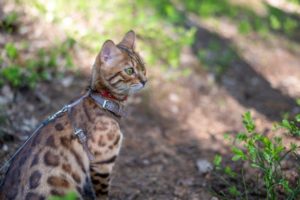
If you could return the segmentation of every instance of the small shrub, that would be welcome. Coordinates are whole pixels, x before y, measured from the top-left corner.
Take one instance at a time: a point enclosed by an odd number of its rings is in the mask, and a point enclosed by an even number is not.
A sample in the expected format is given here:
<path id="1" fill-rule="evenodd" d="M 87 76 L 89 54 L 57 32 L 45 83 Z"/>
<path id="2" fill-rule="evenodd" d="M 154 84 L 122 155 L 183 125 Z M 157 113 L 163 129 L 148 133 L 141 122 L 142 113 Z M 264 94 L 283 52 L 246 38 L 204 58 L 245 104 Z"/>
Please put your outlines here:
<path id="1" fill-rule="evenodd" d="M 264 187 L 259 189 L 265 192 L 266 198 L 268 200 L 274 200 L 282 198 L 283 195 L 285 199 L 291 200 L 299 198 L 300 190 L 300 182 L 299 180 L 295 183 L 290 182 L 285 176 L 282 166 L 283 161 L 289 156 L 297 156 L 296 151 L 299 147 L 297 145 L 293 144 L 288 148 L 284 146 L 281 137 L 270 138 L 260 133 L 256 132 L 256 127 L 249 111 L 243 115 L 243 124 L 247 132 L 238 133 L 233 139 L 237 142 L 233 144 L 232 149 L 233 156 L 232 157 L 232 161 L 236 162 L 240 162 L 243 166 L 247 163 L 251 168 L 257 170 L 257 182 L 262 182 Z M 216 155 L 214 161 L 216 171 L 222 174 L 222 176 L 226 176 L 232 179 L 243 179 L 231 182 L 225 179 L 223 179 L 227 187 L 227 194 L 223 193 L 219 193 L 222 197 L 226 197 L 230 196 L 231 198 L 248 199 L 248 192 L 252 186 L 248 186 L 244 176 L 244 171 L 243 167 L 241 173 L 235 172 L 228 166 L 222 166 L 222 158 L 220 155 Z M 285 120 L 281 123 L 280 127 L 285 129 L 290 132 L 294 132 L 298 133 L 300 130 L 299 126 L 293 126 L 294 122 Z M 239 182 L 244 184 L 236 184 L 233 182 Z M 296 121 L 300 118 L 297 114 Z"/>
<path id="2" fill-rule="evenodd" d="M 34 88 L 38 82 L 47 80 L 51 80 L 52 77 L 58 75 L 59 68 L 69 68 L 74 66 L 71 51 L 74 46 L 76 42 L 73 38 L 67 38 L 66 40 L 58 44 L 54 47 L 49 49 L 38 49 L 36 53 L 32 57 L 24 60 L 18 58 L 21 51 L 19 52 L 14 43 L 7 43 L 4 48 L 6 55 L 8 59 L 0 60 L 0 88 L 7 82 L 13 89 L 26 88 Z M 57 62 L 60 61 L 60 63 Z"/>

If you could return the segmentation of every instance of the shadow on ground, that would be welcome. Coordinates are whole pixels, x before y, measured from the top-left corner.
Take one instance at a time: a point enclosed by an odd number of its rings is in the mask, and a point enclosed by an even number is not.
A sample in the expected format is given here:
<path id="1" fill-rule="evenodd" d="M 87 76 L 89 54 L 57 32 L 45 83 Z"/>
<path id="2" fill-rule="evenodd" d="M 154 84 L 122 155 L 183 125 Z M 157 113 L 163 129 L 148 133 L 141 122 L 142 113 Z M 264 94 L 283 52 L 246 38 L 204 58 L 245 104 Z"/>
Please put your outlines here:
<path id="1" fill-rule="evenodd" d="M 249 109 L 253 108 L 273 121 L 281 120 L 282 116 L 285 112 L 292 112 L 297 106 L 297 105 L 294 99 L 284 94 L 279 90 L 272 87 L 270 83 L 261 75 L 254 70 L 252 66 L 245 61 L 233 48 L 231 42 L 227 39 L 223 38 L 219 35 L 211 32 L 205 28 L 194 25 L 197 29 L 196 36 L 196 41 L 193 46 L 193 51 L 196 56 L 199 50 L 207 48 L 211 41 L 218 42 L 223 50 L 224 51 L 229 51 L 234 52 L 235 58 L 231 63 L 219 82 L 220 86 L 225 88 L 240 104 Z"/>
<path id="2" fill-rule="evenodd" d="M 227 90 L 229 94 L 237 100 L 240 104 L 249 109 L 254 109 L 265 116 L 272 121 L 281 119 L 283 114 L 287 112 L 293 113 L 294 109 L 297 107 L 294 99 L 284 94 L 279 90 L 271 86 L 270 82 L 257 72 L 254 69 L 248 62 L 240 56 L 239 52 L 235 49 L 232 41 L 224 38 L 218 34 L 210 31 L 201 25 L 201 17 L 198 12 L 197 8 L 203 8 L 195 1 L 185 2 L 180 5 L 166 0 L 162 2 L 163 6 L 155 1 L 149 2 L 149 6 L 152 6 L 163 19 L 176 26 L 182 26 L 187 29 L 196 28 L 195 42 L 192 45 L 194 55 L 199 58 L 199 50 L 206 50 L 211 51 L 211 43 L 218 44 L 219 47 L 218 52 L 211 52 L 214 56 L 215 61 L 208 63 L 208 70 L 210 70 L 211 65 L 215 64 L 219 65 L 218 60 L 219 52 L 230 52 L 232 57 L 230 63 L 225 57 L 226 66 L 221 78 L 218 82 L 219 85 Z M 218 17 L 223 15 L 233 18 L 233 20 L 239 22 L 245 18 L 251 24 L 261 22 L 260 26 L 269 26 L 270 17 L 281 19 L 285 22 L 290 18 L 299 21 L 299 16 L 287 13 L 280 9 L 265 3 L 268 15 L 264 17 L 259 16 L 249 9 L 244 6 L 239 6 L 233 5 L 227 1 L 220 1 L 216 0 L 208 4 L 217 11 L 210 11 Z M 277 30 L 271 27 L 267 27 L 269 31 L 282 35 L 288 39 L 297 41 L 297 39 L 291 35 L 286 34 L 279 29 Z M 189 17 L 192 12 L 199 22 L 196 22 Z M 294 30 L 297 37 L 300 28 L 298 24 Z M 172 14 L 168 13 L 168 10 L 172 10 Z M 206 2 L 202 2 L 201 5 L 206 4 Z"/>
<path id="3" fill-rule="evenodd" d="M 191 131 L 191 129 L 185 127 L 186 123 L 185 117 L 189 109 L 193 109 L 196 105 L 192 103 L 186 110 L 182 110 L 179 115 L 174 115 L 166 114 L 167 110 L 162 107 L 167 107 L 164 100 L 160 101 L 150 96 L 154 92 L 155 88 L 149 90 L 144 92 L 142 104 L 132 105 L 128 108 L 133 112 L 131 116 L 122 122 L 122 126 L 125 136 L 124 144 L 121 153 L 115 172 L 115 178 L 113 182 L 113 188 L 112 199 L 190 199 L 209 199 L 212 195 L 209 191 L 208 183 L 209 179 L 205 175 L 201 175 L 197 169 L 196 162 L 199 158 L 211 160 L 217 151 L 202 148 L 202 143 Z M 224 145 L 220 144 L 220 148 L 227 149 Z M 192 101 L 187 98 L 186 101 Z"/>

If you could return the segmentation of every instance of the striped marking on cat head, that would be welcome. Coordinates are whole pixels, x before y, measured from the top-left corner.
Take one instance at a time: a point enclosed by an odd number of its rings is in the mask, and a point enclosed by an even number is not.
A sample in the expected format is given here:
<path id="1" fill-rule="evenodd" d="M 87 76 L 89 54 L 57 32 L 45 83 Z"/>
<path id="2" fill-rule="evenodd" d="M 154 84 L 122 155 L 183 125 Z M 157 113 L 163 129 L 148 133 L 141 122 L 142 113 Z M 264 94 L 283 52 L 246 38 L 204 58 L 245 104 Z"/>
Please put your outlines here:
<path id="1" fill-rule="evenodd" d="M 94 65 L 92 77 L 92 88 L 96 90 L 101 88 L 96 88 L 105 86 L 109 91 L 118 95 L 126 95 L 134 93 L 142 89 L 147 81 L 146 74 L 146 69 L 142 60 L 138 53 L 134 51 L 135 41 L 135 34 L 133 31 L 129 31 L 124 37 L 122 41 L 118 44 L 116 46 L 112 40 L 108 40 L 103 44 L 102 48 L 97 57 Z"/>

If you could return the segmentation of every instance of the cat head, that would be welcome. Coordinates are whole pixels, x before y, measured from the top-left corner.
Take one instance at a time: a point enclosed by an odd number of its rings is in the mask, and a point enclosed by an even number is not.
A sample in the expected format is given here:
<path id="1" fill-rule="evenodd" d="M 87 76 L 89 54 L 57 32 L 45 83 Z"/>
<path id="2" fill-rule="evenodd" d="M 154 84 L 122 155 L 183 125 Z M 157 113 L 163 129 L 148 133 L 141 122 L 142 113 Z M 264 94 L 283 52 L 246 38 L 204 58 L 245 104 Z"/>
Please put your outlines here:
<path id="1" fill-rule="evenodd" d="M 99 53 L 96 58 L 93 68 L 92 77 L 92 81 L 91 86 L 92 90 L 100 92 L 104 90 L 110 92 L 113 96 L 122 98 L 127 96 L 140 90 L 144 87 L 147 81 L 146 74 L 146 70 L 142 60 L 140 56 L 134 50 L 136 37 L 134 31 L 130 31 L 126 33 L 123 39 L 120 43 L 116 45 L 113 41 L 107 40 L 103 45 Z"/>

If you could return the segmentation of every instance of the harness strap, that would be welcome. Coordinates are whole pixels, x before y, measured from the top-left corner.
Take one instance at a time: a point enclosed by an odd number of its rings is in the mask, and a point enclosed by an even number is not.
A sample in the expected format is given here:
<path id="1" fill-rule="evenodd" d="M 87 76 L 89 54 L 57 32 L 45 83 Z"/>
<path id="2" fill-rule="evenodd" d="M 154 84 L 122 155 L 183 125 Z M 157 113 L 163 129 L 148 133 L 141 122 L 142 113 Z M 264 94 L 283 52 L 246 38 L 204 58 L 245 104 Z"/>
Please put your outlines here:
<path id="1" fill-rule="evenodd" d="M 90 89 L 88 92 L 75 101 L 69 104 L 64 106 L 63 108 L 47 118 L 47 119 L 43 121 L 33 133 L 21 146 L 13 155 L 13 156 L 8 159 L 0 169 L 0 172 L 5 169 L 5 171 L 7 171 L 12 160 L 24 147 L 28 142 L 28 141 L 36 135 L 39 131 L 42 128 L 52 121 L 66 112 L 67 112 L 72 126 L 74 135 L 78 138 L 79 141 L 83 146 L 84 151 L 86 152 L 89 159 L 89 160 L 93 160 L 94 159 L 92 154 L 89 149 L 87 143 L 87 136 L 85 132 L 83 129 L 76 127 L 77 126 L 73 123 L 72 116 L 72 108 L 78 104 L 82 102 L 82 100 L 89 96 L 100 106 L 104 109 L 109 111 L 113 113 L 118 116 L 122 117 L 127 115 L 125 110 L 123 106 L 118 103 L 104 98 L 100 95 L 95 93 L 92 93 Z"/>
<path id="2" fill-rule="evenodd" d="M 82 145 L 84 150 L 87 154 L 88 157 L 90 161 L 94 160 L 94 158 L 88 147 L 87 142 L 87 136 L 85 132 L 84 133 L 83 129 L 77 127 L 74 123 L 72 119 L 72 107 L 69 107 L 68 112 L 68 116 L 70 120 L 71 126 L 72 126 L 74 135 L 78 138 L 79 141 Z"/>

